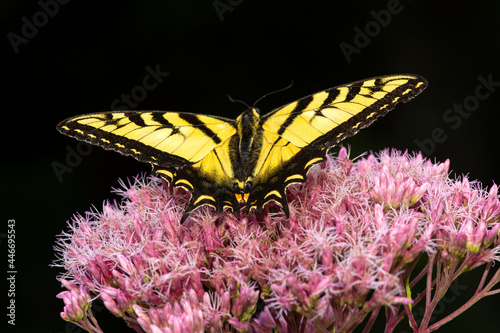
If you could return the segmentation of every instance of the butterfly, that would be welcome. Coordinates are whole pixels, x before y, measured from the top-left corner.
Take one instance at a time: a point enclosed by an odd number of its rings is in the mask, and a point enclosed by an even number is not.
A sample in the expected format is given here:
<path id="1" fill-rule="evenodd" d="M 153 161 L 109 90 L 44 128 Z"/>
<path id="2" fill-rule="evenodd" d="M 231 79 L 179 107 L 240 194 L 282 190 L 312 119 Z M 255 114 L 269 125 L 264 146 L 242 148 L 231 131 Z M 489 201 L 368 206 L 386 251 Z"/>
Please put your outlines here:
<path id="1" fill-rule="evenodd" d="M 213 206 L 218 213 L 228 209 L 239 214 L 241 204 L 246 203 L 246 213 L 255 208 L 259 213 L 270 200 L 278 203 L 288 218 L 289 209 L 285 191 L 290 184 L 306 182 L 307 172 L 312 166 L 325 160 L 328 149 L 373 123 L 379 117 L 384 115 L 400 102 L 407 102 L 426 88 L 427 80 L 419 75 L 402 74 L 376 77 L 334 87 L 302 98 L 278 108 L 263 116 L 253 107 L 248 108 L 236 120 L 194 113 L 155 111 L 111 111 L 80 115 L 66 119 L 57 125 L 57 129 L 64 134 L 135 158 L 140 161 L 152 164 L 154 172 L 174 186 L 183 188 L 191 192 L 191 198 L 181 219 L 183 223 L 191 212 L 203 205 Z"/>

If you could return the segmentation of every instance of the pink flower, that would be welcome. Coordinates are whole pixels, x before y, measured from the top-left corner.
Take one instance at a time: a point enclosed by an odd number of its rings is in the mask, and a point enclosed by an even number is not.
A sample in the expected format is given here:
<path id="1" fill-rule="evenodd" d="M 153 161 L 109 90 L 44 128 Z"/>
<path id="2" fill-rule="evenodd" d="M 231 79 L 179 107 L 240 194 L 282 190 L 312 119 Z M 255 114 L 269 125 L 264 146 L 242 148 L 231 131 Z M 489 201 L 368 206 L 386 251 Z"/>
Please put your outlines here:
<path id="1" fill-rule="evenodd" d="M 448 178 L 449 161 L 434 164 L 417 155 L 386 150 L 355 161 L 349 160 L 346 149 L 341 149 L 337 158 L 328 157 L 326 163 L 312 168 L 305 184 L 288 187 L 291 218 L 287 219 L 276 204 L 268 204 L 262 213 L 218 214 L 208 207 L 195 210 L 182 226 L 179 221 L 189 197 L 184 190 L 168 187 L 155 177 L 137 177 L 134 182 L 114 191 L 124 197 L 120 205 L 105 203 L 102 212 L 75 216 L 57 242 L 58 260 L 55 265 L 64 268 L 62 283 L 67 290 L 59 294 L 65 304 L 61 317 L 93 332 L 101 332 L 90 312 L 91 299 L 100 297 L 111 314 L 123 319 L 138 332 L 317 332 L 350 331 L 364 322 L 368 331 L 381 309 L 386 309 L 386 332 L 392 332 L 405 316 L 417 332 L 435 330 L 458 314 L 454 313 L 430 325 L 430 319 L 437 304 L 455 279 L 464 272 L 482 266 L 488 271 L 499 258 L 500 204 L 495 184 L 486 192 L 479 183 Z M 460 310 L 465 310 L 481 298 L 496 293 L 492 288 L 500 279 L 497 271 L 489 282 L 483 280 L 475 295 Z M 424 317 L 418 323 L 411 310 L 424 298 L 426 303 Z M 428 259 L 426 268 L 414 273 L 415 264 L 420 258 Z M 424 281 L 425 287 L 418 289 L 418 281 Z"/>

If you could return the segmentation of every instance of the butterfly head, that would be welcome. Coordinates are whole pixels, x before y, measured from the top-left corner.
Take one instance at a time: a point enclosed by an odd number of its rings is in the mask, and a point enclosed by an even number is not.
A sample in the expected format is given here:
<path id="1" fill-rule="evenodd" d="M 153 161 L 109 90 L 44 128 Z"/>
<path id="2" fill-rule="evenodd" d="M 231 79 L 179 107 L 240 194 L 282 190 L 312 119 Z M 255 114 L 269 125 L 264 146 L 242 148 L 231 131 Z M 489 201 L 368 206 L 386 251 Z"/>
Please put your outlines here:
<path id="1" fill-rule="evenodd" d="M 238 127 L 239 132 L 240 131 L 245 128 L 251 128 L 257 126 L 260 119 L 260 113 L 259 109 L 252 107 L 254 108 L 249 108 L 242 113 L 236 120 L 237 125 Z"/>
<path id="2" fill-rule="evenodd" d="M 239 180 L 235 180 L 235 181 L 233 185 L 233 191 L 236 195 L 239 194 L 245 194 L 249 193 L 252 189 L 253 185 L 252 181 L 249 180 L 245 183 Z"/>

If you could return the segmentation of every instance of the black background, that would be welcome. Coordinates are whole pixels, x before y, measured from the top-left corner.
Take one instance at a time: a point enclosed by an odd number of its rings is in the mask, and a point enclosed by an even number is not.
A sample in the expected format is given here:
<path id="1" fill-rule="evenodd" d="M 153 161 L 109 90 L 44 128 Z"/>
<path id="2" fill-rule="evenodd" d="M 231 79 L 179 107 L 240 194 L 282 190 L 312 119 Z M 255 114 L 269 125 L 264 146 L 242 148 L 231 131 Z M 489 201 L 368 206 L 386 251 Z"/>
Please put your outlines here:
<path id="1" fill-rule="evenodd" d="M 409 72 L 425 76 L 431 83 L 424 93 L 343 143 L 351 146 L 351 156 L 388 147 L 413 151 L 420 150 L 415 141 L 428 139 L 437 127 L 447 138 L 427 149 L 427 156 L 434 161 L 451 160 L 452 176 L 466 174 L 488 186 L 499 181 L 497 147 L 498 110 L 500 86 L 454 129 L 443 117 L 447 109 L 471 99 L 480 83 L 479 76 L 500 82 L 499 57 L 499 1 L 478 1 L 461 4 L 451 1 L 419 1 L 401 0 L 385 26 L 376 23 L 375 17 L 398 1 L 239 1 L 219 0 L 231 8 L 218 14 L 213 1 L 91 1 L 75 0 L 59 5 L 58 12 L 43 23 L 42 5 L 35 1 L 7 0 L 0 5 L 2 36 L 1 88 L 2 100 L 2 228 L 0 237 L 3 260 L 6 264 L 6 225 L 8 219 L 16 219 L 16 312 L 15 332 L 79 332 L 58 317 L 64 303 L 54 296 L 62 290 L 56 278 L 60 270 L 48 266 L 53 261 L 56 236 L 66 227 L 66 221 L 76 212 L 84 213 L 93 204 L 99 209 L 105 199 L 114 198 L 109 192 L 119 179 L 150 171 L 149 166 L 98 148 L 83 152 L 81 159 L 71 161 L 70 171 L 57 177 L 53 163 L 68 166 L 68 150 L 77 150 L 79 142 L 56 132 L 55 125 L 64 118 L 83 113 L 109 110 L 114 100 L 141 85 L 148 65 L 170 74 L 138 104 L 137 109 L 154 109 L 214 114 L 234 118 L 245 109 L 243 105 L 229 102 L 227 94 L 251 104 L 265 93 L 285 87 L 294 79 L 292 88 L 264 99 L 257 106 L 265 113 L 281 105 L 325 88 L 373 76 Z M 440 330 L 446 332 L 475 330 L 492 331 L 497 327 L 498 295 L 481 302 Z M 21 35 L 26 20 L 33 23 L 34 17 L 40 19 L 38 32 L 17 46 L 17 54 L 8 36 Z M 461 305 L 474 291 L 481 272 L 471 272 L 459 280 Z M 341 42 L 355 46 L 356 27 L 363 32 L 368 27 L 369 40 L 347 59 L 340 47 Z M 97 314 L 105 332 L 128 330 L 121 321 L 104 312 Z M 458 306 L 450 302 L 440 307 L 445 315 Z M 410 331 L 402 324 L 396 332 Z M 2 294 L 8 294 L 4 278 Z M 8 321 L 2 310 L 2 322 Z"/>

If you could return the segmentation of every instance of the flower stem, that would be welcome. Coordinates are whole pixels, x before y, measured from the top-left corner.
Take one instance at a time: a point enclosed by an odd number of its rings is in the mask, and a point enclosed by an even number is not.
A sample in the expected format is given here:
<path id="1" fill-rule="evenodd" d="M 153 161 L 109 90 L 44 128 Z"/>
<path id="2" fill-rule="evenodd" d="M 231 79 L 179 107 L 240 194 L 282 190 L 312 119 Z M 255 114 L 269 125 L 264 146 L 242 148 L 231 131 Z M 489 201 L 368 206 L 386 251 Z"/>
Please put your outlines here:
<path id="1" fill-rule="evenodd" d="M 480 290 L 478 289 L 471 299 L 459 308 L 449 315 L 429 327 L 429 331 L 436 330 L 456 317 L 465 311 L 481 299 L 486 296 L 492 295 L 500 292 L 500 290 L 496 290 L 490 293 L 491 288 L 493 288 L 500 280 L 500 270 L 497 270 L 494 275 L 484 289 Z M 491 263 L 489 263 L 485 269 L 485 273 L 479 285 L 480 288 L 484 283 L 486 278 L 487 272 L 491 266 Z"/>
<path id="2" fill-rule="evenodd" d="M 373 310 L 367 323 L 362 333 L 369 333 L 378 316 L 380 309 L 381 308 L 375 308 L 377 309 Z"/>

